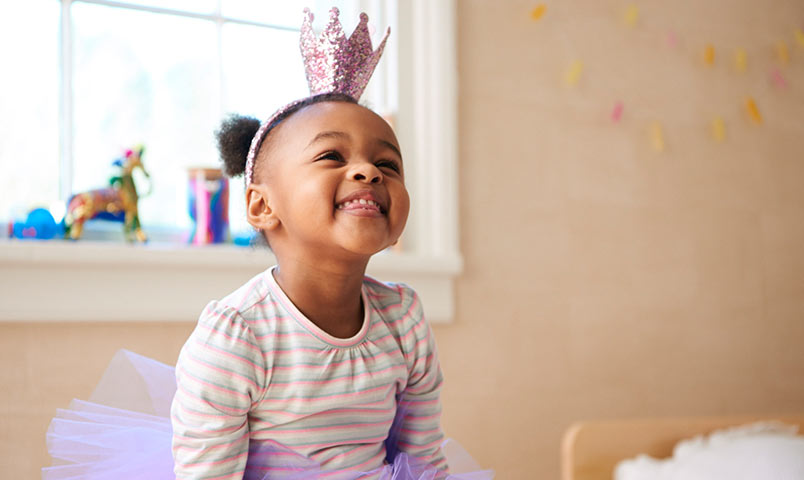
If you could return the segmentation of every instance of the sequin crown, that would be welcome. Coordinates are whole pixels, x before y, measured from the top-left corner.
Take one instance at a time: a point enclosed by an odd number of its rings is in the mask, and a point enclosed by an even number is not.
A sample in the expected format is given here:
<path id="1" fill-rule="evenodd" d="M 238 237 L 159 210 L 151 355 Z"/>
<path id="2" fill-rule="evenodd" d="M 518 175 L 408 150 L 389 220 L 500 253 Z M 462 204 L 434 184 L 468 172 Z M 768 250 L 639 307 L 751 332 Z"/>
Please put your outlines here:
<path id="1" fill-rule="evenodd" d="M 312 27 L 314 15 L 308 8 L 304 9 L 305 18 L 301 27 L 300 46 L 311 96 L 327 93 L 342 93 L 358 100 L 365 89 L 380 59 L 390 32 L 389 28 L 376 50 L 373 50 L 368 26 L 368 15 L 361 13 L 359 23 L 348 40 L 339 19 L 339 11 L 337 7 L 332 7 L 329 13 L 329 22 L 319 38 L 315 34 Z M 257 154 L 268 129 L 277 117 L 302 101 L 301 99 L 284 106 L 262 123 L 252 139 L 246 161 L 245 172 L 245 185 L 251 184 Z"/>
<path id="2" fill-rule="evenodd" d="M 305 7 L 305 17 L 301 30 L 300 47 L 305 66 L 305 71 L 311 95 L 334 92 L 347 94 L 355 99 L 359 99 L 371 77 L 382 54 L 390 31 L 389 27 L 376 50 L 373 50 L 368 25 L 368 15 L 361 13 L 359 23 L 348 40 L 339 19 L 339 11 L 336 6 L 330 10 L 328 23 L 320 37 L 316 38 L 312 25 L 314 14 Z"/>

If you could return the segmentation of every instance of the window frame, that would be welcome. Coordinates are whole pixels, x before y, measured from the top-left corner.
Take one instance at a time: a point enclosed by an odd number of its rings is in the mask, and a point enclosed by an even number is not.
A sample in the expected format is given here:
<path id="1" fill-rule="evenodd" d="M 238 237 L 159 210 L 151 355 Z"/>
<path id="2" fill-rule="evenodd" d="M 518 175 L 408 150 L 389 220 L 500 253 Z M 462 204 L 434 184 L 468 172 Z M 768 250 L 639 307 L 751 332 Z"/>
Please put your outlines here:
<path id="1" fill-rule="evenodd" d="M 0 308 L 0 321 L 194 321 L 206 301 L 223 296 L 275 261 L 269 251 L 244 251 L 243 247 L 227 246 L 196 247 L 158 244 L 136 245 L 82 241 L 73 243 L 2 240 L 0 244 L 0 265 L 6 273 L 0 281 L 5 297 Z M 369 263 L 368 274 L 382 280 L 407 282 L 420 293 L 429 321 L 446 324 L 455 320 L 454 283 L 464 266 L 459 246 L 457 168 L 457 86 L 455 0 L 405 0 L 397 3 L 398 32 L 394 32 L 399 49 L 388 51 L 399 58 L 383 73 L 385 82 L 395 82 L 399 92 L 396 128 L 415 178 L 410 179 L 412 206 L 404 253 L 378 254 Z M 68 99 L 61 115 L 68 115 L 71 107 Z M 70 148 L 69 138 L 63 141 L 62 152 Z M 63 8 L 68 8 L 73 0 L 63 0 Z M 381 0 L 363 0 L 365 6 Z M 93 3 L 115 3 L 97 0 Z"/>

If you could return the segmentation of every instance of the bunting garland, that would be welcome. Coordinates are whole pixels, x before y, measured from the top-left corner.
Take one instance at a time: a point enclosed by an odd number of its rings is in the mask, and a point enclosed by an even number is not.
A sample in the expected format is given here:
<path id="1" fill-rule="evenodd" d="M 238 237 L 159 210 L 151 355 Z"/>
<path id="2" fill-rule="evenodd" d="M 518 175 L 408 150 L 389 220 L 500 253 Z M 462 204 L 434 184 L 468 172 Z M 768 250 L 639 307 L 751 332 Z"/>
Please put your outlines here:
<path id="1" fill-rule="evenodd" d="M 705 43 L 697 48 L 704 67 L 713 68 L 722 63 L 736 74 L 743 75 L 769 61 L 773 64 L 767 69 L 768 81 L 775 90 L 782 92 L 790 87 L 791 79 L 784 71 L 794 61 L 790 45 L 796 50 L 804 51 L 804 29 L 798 28 L 779 39 L 770 48 L 766 45 L 764 49 L 772 54 L 763 61 L 751 59 L 745 46 L 737 46 L 729 49 L 718 51 L 714 43 Z M 647 127 L 650 143 L 656 153 L 666 152 L 667 146 L 664 126 L 654 113 L 654 120 L 650 121 Z M 735 98 L 735 105 L 742 101 L 742 108 L 749 123 L 756 125 L 763 125 L 763 115 L 759 104 L 753 96 L 747 95 L 741 100 Z M 728 140 L 727 120 L 722 116 L 714 115 L 708 121 L 709 135 L 714 142 L 722 143 Z M 563 76 L 565 84 L 572 87 L 578 86 L 584 75 L 584 64 L 583 59 L 577 58 L 570 62 Z M 631 4 L 621 11 L 623 24 L 630 29 L 636 29 L 640 26 L 642 13 L 637 5 Z M 621 124 L 627 98 L 614 99 L 609 115 L 610 121 L 614 124 Z M 668 29 L 666 36 L 666 44 L 669 48 L 678 50 L 681 42 L 678 33 Z M 530 16 L 532 20 L 539 21 L 544 18 L 548 5 L 540 4 L 531 9 Z M 644 118 L 637 108 L 631 111 L 636 113 L 636 118 Z M 557 18 L 554 11 L 551 18 Z M 586 81 L 594 81 L 590 76 Z M 731 51 L 731 62 L 728 60 Z M 792 33 L 792 39 L 788 36 Z"/>

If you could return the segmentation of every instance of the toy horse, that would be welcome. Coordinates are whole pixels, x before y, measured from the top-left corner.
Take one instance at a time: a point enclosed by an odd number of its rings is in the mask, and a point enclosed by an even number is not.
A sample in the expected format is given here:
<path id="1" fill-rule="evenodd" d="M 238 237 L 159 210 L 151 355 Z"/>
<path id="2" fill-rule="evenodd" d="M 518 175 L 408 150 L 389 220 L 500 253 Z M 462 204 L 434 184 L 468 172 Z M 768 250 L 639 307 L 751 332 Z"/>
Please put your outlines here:
<path id="1" fill-rule="evenodd" d="M 70 198 L 64 219 L 65 237 L 76 240 L 81 236 L 85 221 L 96 218 L 123 222 L 125 236 L 128 241 L 137 240 L 144 243 L 147 238 L 141 227 L 138 215 L 138 194 L 132 175 L 133 169 L 138 168 L 144 173 L 146 177 L 151 178 L 142 163 L 143 146 L 139 146 L 125 152 L 124 158 L 117 160 L 113 163 L 121 169 L 119 176 L 115 176 L 110 179 L 111 187 L 92 190 L 76 194 Z"/>

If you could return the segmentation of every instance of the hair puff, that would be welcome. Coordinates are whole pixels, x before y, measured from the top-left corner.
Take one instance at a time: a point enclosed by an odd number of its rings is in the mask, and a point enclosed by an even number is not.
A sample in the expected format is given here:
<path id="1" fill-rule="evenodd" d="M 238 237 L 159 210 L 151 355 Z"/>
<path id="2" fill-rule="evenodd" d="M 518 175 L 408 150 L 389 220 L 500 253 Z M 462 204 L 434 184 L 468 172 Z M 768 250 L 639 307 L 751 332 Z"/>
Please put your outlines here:
<path id="1" fill-rule="evenodd" d="M 252 139 L 260 126 L 260 121 L 255 118 L 233 114 L 223 120 L 220 127 L 215 133 L 224 171 L 227 176 L 234 177 L 242 175 L 245 171 L 246 161 Z"/>

